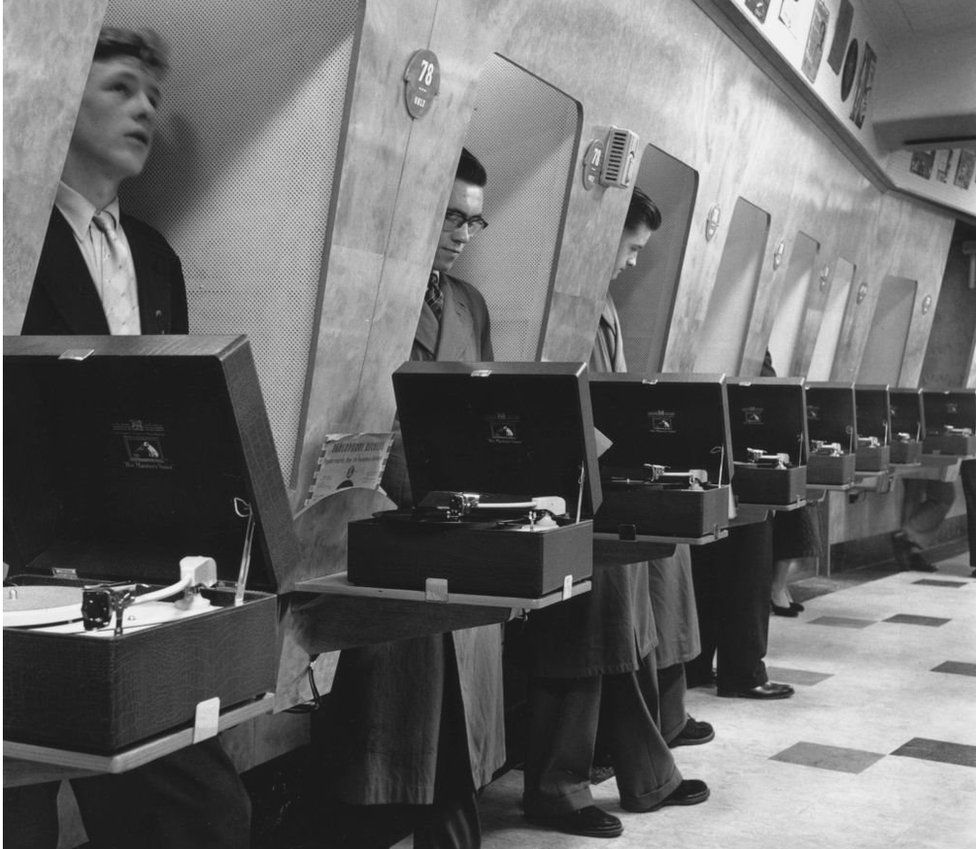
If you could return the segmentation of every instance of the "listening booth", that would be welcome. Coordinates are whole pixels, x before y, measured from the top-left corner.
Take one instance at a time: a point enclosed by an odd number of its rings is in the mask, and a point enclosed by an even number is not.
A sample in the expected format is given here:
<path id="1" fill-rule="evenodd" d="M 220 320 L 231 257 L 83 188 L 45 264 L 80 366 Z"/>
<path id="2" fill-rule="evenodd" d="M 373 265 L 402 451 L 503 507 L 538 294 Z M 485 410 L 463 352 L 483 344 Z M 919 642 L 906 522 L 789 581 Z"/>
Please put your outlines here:
<path id="1" fill-rule="evenodd" d="M 923 444 L 923 454 L 970 456 L 976 454 L 976 389 L 967 388 L 951 389 L 934 389 L 924 388 L 922 393 L 925 427 L 925 436 Z"/>
<path id="2" fill-rule="evenodd" d="M 925 424 L 922 400 L 922 390 L 917 388 L 890 388 L 889 393 L 889 418 L 891 430 L 890 447 L 890 459 L 893 465 L 919 465 L 922 452 L 922 438 L 925 432 Z"/>
<path id="3" fill-rule="evenodd" d="M 585 366 L 580 363 L 507 363 L 407 362 L 394 373 L 393 381 L 413 506 L 379 513 L 376 517 L 350 522 L 348 542 L 348 582 L 360 586 L 424 591 L 433 596 L 455 593 L 495 597 L 513 607 L 538 607 L 588 589 L 593 567 L 592 515 L 602 499 Z"/>
<path id="4" fill-rule="evenodd" d="M 891 461 L 890 437 L 891 431 L 889 389 L 887 385 L 859 385 L 855 386 L 856 419 L 857 425 L 855 460 L 855 471 L 886 471 Z"/>
<path id="5" fill-rule="evenodd" d="M 12 571 L 4 586 L 4 753 L 46 762 L 78 764 L 78 753 L 103 757 L 87 765 L 117 772 L 216 734 L 218 730 L 271 709 L 278 664 L 276 592 L 288 587 L 298 549 L 271 433 L 248 341 L 243 337 L 4 337 L 5 512 L 4 547 Z"/>
<path id="6" fill-rule="evenodd" d="M 809 485 L 845 488 L 853 485 L 856 461 L 855 438 L 857 431 L 855 398 L 853 384 L 836 382 L 815 382 L 806 384 L 807 424 L 810 447 L 807 465 L 807 481 Z"/>
<path id="7" fill-rule="evenodd" d="M 800 378 L 731 378 L 726 381 L 734 468 L 732 487 L 739 504 L 758 504 L 779 509 L 802 506 L 805 502 L 807 477 L 806 459 L 807 445 L 805 396 L 803 382 Z"/>
<path id="8" fill-rule="evenodd" d="M 730 484 L 732 459 L 727 401 L 723 379 L 717 375 L 658 375 L 646 378 L 624 374 L 592 374 L 590 382 L 594 424 L 598 432 L 599 464 L 604 502 L 595 515 L 595 531 L 622 540 L 654 539 L 667 542 L 708 543 L 726 536 L 730 520 L 731 496 Z"/>

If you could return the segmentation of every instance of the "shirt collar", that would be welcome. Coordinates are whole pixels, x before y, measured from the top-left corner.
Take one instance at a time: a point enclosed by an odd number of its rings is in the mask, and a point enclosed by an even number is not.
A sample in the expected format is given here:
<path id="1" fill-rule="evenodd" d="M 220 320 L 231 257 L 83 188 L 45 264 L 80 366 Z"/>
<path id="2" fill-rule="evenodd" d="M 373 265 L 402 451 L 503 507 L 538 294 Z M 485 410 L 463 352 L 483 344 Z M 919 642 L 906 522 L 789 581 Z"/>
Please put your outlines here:
<path id="1" fill-rule="evenodd" d="M 55 204 L 67 221 L 75 235 L 79 239 L 87 239 L 93 216 L 99 211 L 85 197 L 62 181 L 59 181 Z M 120 209 L 117 197 L 104 207 L 104 211 L 110 214 L 118 227 L 120 217 Z"/>

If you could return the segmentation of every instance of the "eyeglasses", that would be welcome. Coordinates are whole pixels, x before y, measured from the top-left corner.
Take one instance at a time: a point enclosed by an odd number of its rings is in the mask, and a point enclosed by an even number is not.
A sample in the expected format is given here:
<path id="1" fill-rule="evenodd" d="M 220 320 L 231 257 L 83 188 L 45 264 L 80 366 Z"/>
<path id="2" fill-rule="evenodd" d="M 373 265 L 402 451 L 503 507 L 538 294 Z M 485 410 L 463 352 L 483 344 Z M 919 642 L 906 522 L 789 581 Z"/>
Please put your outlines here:
<path id="1" fill-rule="evenodd" d="M 460 211 L 455 209 L 448 209 L 445 214 L 443 229 L 445 231 L 454 231 L 466 225 L 470 233 L 477 233 L 487 228 L 488 223 L 482 216 L 478 215 L 469 217 Z"/>

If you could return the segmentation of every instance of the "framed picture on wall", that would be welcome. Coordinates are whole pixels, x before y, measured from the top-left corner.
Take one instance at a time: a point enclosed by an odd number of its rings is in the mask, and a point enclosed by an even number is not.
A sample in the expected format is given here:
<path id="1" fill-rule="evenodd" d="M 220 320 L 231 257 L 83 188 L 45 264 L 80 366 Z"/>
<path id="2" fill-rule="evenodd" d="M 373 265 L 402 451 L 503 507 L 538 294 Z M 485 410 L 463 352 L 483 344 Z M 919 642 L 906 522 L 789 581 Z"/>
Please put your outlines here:
<path id="1" fill-rule="evenodd" d="M 926 151 L 915 151 L 912 156 L 909 168 L 910 172 L 922 178 L 927 180 L 931 178 L 935 155 L 935 150 L 930 150 Z"/>
<path id="2" fill-rule="evenodd" d="M 877 56 L 865 40 L 863 56 L 857 81 L 856 89 L 851 111 L 850 118 L 859 129 L 863 126 L 867 108 L 869 94 L 872 87 Z"/>
<path id="3" fill-rule="evenodd" d="M 959 156 L 954 179 L 954 185 L 964 190 L 968 190 L 973 179 L 974 171 L 976 171 L 976 151 L 969 149 L 960 149 Z"/>
<path id="4" fill-rule="evenodd" d="M 761 23 L 765 22 L 769 7 L 769 3 L 768 0 L 746 0 L 745 5 L 755 16 Z"/>
<path id="5" fill-rule="evenodd" d="M 824 0 L 816 0 L 807 37 L 802 64 L 802 71 L 811 83 L 815 83 L 821 61 L 826 40 L 826 36 L 829 19 L 829 11 Z"/>
<path id="6" fill-rule="evenodd" d="M 850 0 L 841 0 L 836 26 L 827 62 L 835 74 L 840 74 L 844 62 L 845 52 L 850 34 L 853 20 L 853 7 Z"/>
<path id="7" fill-rule="evenodd" d="M 955 150 L 951 149 L 939 149 L 936 154 L 934 165 L 936 179 L 940 182 L 947 183 L 954 162 Z"/>

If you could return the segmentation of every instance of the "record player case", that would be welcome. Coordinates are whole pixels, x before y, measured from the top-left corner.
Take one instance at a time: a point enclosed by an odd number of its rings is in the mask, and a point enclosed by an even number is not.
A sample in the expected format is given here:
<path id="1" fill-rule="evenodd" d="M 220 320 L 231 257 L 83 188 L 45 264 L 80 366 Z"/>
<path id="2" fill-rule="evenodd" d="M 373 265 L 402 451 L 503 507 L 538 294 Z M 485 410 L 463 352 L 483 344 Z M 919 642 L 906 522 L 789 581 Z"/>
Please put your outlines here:
<path id="1" fill-rule="evenodd" d="M 897 388 L 889 389 L 889 418 L 891 425 L 890 459 L 893 464 L 912 465 L 919 463 L 922 452 L 922 438 L 925 432 L 925 422 L 920 388 Z M 908 434 L 909 438 L 906 442 L 898 436 L 903 433 Z"/>
<path id="2" fill-rule="evenodd" d="M 591 577 L 593 567 L 592 514 L 601 497 L 585 366 L 581 363 L 505 363 L 407 362 L 394 373 L 393 382 L 414 504 L 419 503 L 431 490 L 513 495 L 520 498 L 555 495 L 564 498 L 572 523 L 540 531 L 495 526 L 490 516 L 459 523 L 414 521 L 408 514 L 353 521 L 348 526 L 348 581 L 358 586 L 424 591 L 428 580 L 445 582 L 448 593 L 535 599 Z"/>
<path id="3" fill-rule="evenodd" d="M 722 376 L 661 374 L 645 377 L 623 374 L 594 374 L 590 382 L 595 427 L 613 443 L 599 458 L 604 501 L 595 518 L 595 530 L 625 539 L 646 536 L 695 540 L 720 537 L 729 525 L 731 452 L 727 400 Z M 639 480 L 645 472 L 645 464 L 657 464 L 680 470 L 706 469 L 709 482 L 699 489 L 660 487 L 620 484 L 620 478 Z"/>
<path id="4" fill-rule="evenodd" d="M 856 462 L 854 449 L 856 428 L 856 409 L 853 383 L 829 382 L 806 383 L 807 427 L 811 448 L 807 463 L 807 483 L 811 486 L 822 485 L 838 487 L 847 487 L 853 484 Z M 813 444 L 816 440 L 840 445 L 840 456 L 819 455 L 814 453 Z"/>
<path id="5" fill-rule="evenodd" d="M 197 703 L 218 697 L 222 713 L 263 698 L 275 685 L 278 658 L 276 589 L 286 587 L 299 550 L 249 344 L 245 337 L 5 337 L 4 342 L 4 549 L 17 583 L 135 581 L 164 586 L 179 580 L 179 558 L 192 553 L 214 557 L 220 578 L 236 584 L 246 524 L 234 511 L 234 498 L 244 499 L 257 517 L 248 587 L 241 605 L 235 607 L 233 585 L 203 591 L 218 610 L 114 636 L 52 633 L 34 629 L 4 628 L 4 741 L 107 756 L 193 725 Z"/>
<path id="6" fill-rule="evenodd" d="M 976 455 L 976 389 L 965 388 L 951 389 L 937 389 L 923 388 L 922 393 L 925 422 L 925 436 L 923 444 L 923 453 L 962 456 Z M 968 428 L 971 435 L 944 433 L 946 426 L 958 428 Z"/>
<path id="7" fill-rule="evenodd" d="M 732 487 L 740 503 L 785 506 L 798 504 L 805 500 L 807 473 L 805 462 L 807 443 L 805 394 L 802 378 L 758 378 L 731 378 L 726 380 L 733 457 L 735 462 Z M 749 448 L 762 449 L 767 453 L 788 454 L 790 465 L 785 468 L 763 468 L 750 461 Z"/>
<path id="8" fill-rule="evenodd" d="M 890 433 L 891 434 L 889 389 L 887 385 L 855 385 L 857 437 L 875 437 L 879 444 L 875 446 L 857 444 L 855 452 L 855 471 L 887 471 L 891 461 Z"/>

